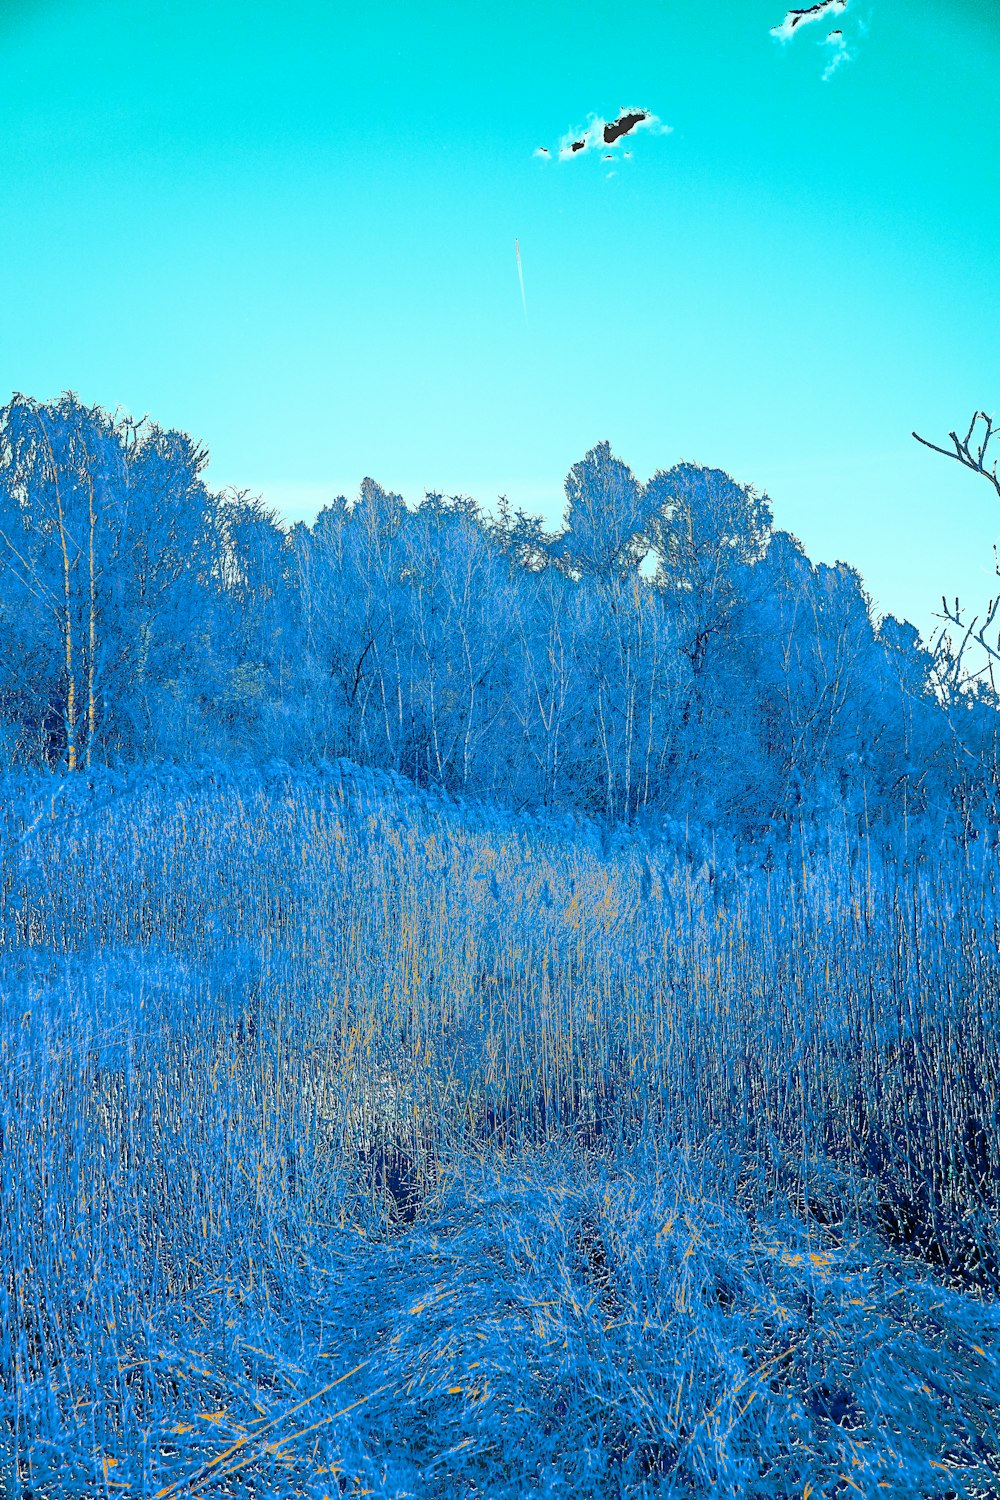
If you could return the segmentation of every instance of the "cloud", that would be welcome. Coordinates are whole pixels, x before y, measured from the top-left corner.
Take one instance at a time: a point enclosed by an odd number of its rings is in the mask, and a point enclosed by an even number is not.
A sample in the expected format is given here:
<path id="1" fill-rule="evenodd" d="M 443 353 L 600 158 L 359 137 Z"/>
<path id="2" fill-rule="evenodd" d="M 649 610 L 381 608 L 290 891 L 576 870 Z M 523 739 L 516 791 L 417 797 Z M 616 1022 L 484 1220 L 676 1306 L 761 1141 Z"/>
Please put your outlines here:
<path id="1" fill-rule="evenodd" d="M 824 44 L 833 49 L 832 53 L 822 75 L 823 81 L 827 81 L 841 64 L 850 60 L 852 55 L 849 51 L 842 30 L 834 30 L 829 33 Z"/>
<path id="2" fill-rule="evenodd" d="M 803 25 L 841 13 L 847 9 L 848 0 L 818 0 L 817 4 L 801 9 L 793 9 L 788 11 L 781 25 L 771 28 L 771 34 L 783 40 L 791 39 Z"/>
<path id="3" fill-rule="evenodd" d="M 781 24 L 771 28 L 771 35 L 785 43 L 794 38 L 803 26 L 822 20 L 829 20 L 847 10 L 850 0 L 820 0 L 809 7 L 788 10 Z M 851 60 L 853 56 L 844 33 L 841 29 L 837 28 L 828 32 L 824 40 L 819 45 L 827 50 L 827 60 L 822 75 L 823 82 L 829 80 L 842 64 Z M 865 28 L 860 19 L 854 31 L 863 35 Z"/>
<path id="4" fill-rule="evenodd" d="M 620 146 L 638 130 L 646 130 L 654 134 L 669 134 L 672 128 L 665 125 L 650 111 L 642 108 L 628 107 L 620 110 L 618 116 L 611 121 L 592 115 L 585 129 L 567 132 L 554 152 L 546 147 L 539 147 L 533 155 L 546 159 L 556 158 L 563 161 L 597 151 L 606 159 L 611 159 Z M 631 156 L 631 151 L 623 151 L 625 157 Z"/>

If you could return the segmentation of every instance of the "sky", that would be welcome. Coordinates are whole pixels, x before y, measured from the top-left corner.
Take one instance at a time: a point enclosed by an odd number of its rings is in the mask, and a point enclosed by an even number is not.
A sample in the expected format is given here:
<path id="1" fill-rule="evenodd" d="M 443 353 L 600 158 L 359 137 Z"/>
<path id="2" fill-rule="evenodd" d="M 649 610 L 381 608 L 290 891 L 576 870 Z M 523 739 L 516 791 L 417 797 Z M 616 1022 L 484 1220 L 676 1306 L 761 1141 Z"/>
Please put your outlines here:
<path id="1" fill-rule="evenodd" d="M 908 617 L 929 634 L 943 591 L 978 607 L 991 594 L 1000 505 L 990 486 L 912 441 L 912 428 L 939 442 L 981 407 L 1000 415 L 1000 7 L 991 0 L 853 0 L 793 26 L 773 0 L 624 3 L 405 3 L 276 0 L 0 0 L 0 402 L 17 390 L 47 400 L 63 390 L 193 434 L 210 449 L 209 483 L 257 492 L 288 520 L 311 519 L 325 499 L 355 494 L 365 474 L 416 502 L 425 490 L 473 495 L 489 510 L 499 495 L 556 525 L 569 466 L 604 438 L 642 479 L 683 459 L 721 468 L 770 495 L 776 523 L 800 536 L 812 559 L 858 566 L 878 610 Z M 653 116 L 605 150 L 589 143 L 626 108 Z M 560 156 L 560 146 L 586 135 L 588 149 Z"/>

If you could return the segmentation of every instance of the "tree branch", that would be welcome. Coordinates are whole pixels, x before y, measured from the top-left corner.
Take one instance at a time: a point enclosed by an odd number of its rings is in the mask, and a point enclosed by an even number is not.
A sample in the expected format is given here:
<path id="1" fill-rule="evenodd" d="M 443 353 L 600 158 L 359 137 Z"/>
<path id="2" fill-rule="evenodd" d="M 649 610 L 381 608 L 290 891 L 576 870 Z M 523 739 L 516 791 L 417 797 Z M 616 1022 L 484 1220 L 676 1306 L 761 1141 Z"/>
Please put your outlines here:
<path id="1" fill-rule="evenodd" d="M 912 435 L 918 442 L 936 452 L 952 459 L 986 478 L 1000 497 L 1000 477 L 997 472 L 997 460 L 993 462 L 992 468 L 986 467 L 986 457 L 990 442 L 998 435 L 993 418 L 983 411 L 977 411 L 973 415 L 968 431 L 964 439 L 960 439 L 955 431 L 948 433 L 955 451 L 951 451 L 924 438 L 914 431 Z M 974 451 L 971 446 L 977 424 L 980 420 L 985 424 L 985 430 Z"/>

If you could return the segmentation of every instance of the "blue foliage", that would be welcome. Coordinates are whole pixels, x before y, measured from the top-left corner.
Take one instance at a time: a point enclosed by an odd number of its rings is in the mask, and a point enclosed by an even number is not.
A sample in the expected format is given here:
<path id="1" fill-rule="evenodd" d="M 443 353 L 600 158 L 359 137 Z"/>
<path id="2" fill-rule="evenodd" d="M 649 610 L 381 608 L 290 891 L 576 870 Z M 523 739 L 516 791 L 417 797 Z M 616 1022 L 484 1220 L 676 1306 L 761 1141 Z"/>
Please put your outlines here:
<path id="1" fill-rule="evenodd" d="M 200 477 L 207 454 L 183 435 L 86 407 L 69 395 L 47 406 L 18 396 L 0 413 L 0 748 L 8 766 L 94 767 L 214 758 L 314 764 L 344 758 L 507 807 L 575 811 L 608 823 L 691 819 L 726 836 L 759 839 L 835 812 L 890 827 L 924 819 L 966 831 L 995 812 L 997 711 L 992 689 L 961 674 L 959 648 L 926 649 L 911 626 L 874 619 L 859 576 L 847 566 L 812 566 L 796 539 L 774 528 L 768 499 L 717 470 L 683 462 L 643 483 L 601 442 L 569 471 L 563 529 L 555 536 L 502 501 L 492 521 L 469 498 L 430 494 L 414 509 L 367 478 L 355 503 L 337 498 L 308 526 L 285 528 L 253 495 L 209 493 Z"/>

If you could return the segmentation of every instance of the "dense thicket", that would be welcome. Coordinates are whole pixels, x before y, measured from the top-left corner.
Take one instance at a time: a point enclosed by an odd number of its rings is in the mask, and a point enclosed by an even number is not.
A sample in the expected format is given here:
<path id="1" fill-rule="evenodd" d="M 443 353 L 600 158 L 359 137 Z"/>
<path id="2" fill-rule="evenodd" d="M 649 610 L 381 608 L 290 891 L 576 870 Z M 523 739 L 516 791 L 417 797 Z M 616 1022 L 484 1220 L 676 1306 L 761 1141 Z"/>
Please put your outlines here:
<path id="1" fill-rule="evenodd" d="M 208 455 L 184 435 L 87 407 L 69 394 L 47 406 L 18 395 L 0 414 L 0 756 L 9 765 L 88 766 L 210 755 L 305 762 L 341 757 L 514 806 L 578 807 L 612 820 L 663 813 L 754 830 L 830 809 L 895 820 L 932 810 L 969 822 L 994 795 L 997 703 L 989 689 L 957 690 L 911 626 L 889 617 L 877 623 L 858 574 L 847 565 L 812 565 L 794 536 L 773 528 L 768 500 L 719 471 L 683 462 L 641 484 L 603 442 L 570 469 L 562 529 L 555 535 L 503 502 L 490 518 L 470 499 L 428 494 L 415 509 L 366 478 L 356 501 L 333 500 L 310 526 L 285 527 L 249 494 L 211 494 L 201 477 Z"/>

